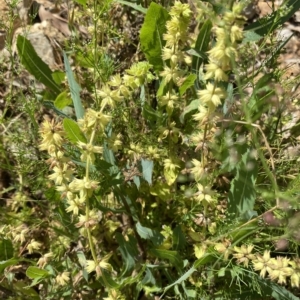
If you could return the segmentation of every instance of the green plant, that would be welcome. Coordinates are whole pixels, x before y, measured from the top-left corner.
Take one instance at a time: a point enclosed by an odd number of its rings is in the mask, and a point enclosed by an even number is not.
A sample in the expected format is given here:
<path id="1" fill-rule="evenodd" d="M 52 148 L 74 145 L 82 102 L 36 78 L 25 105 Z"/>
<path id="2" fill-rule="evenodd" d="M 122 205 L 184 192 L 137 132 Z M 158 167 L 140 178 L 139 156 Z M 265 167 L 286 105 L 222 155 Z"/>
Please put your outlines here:
<path id="1" fill-rule="evenodd" d="M 276 66 L 276 59 L 285 43 L 278 43 L 274 51 L 267 51 L 267 41 L 274 30 L 300 5 L 290 1 L 271 16 L 244 29 L 245 19 L 241 14 L 247 2 L 224 1 L 220 3 L 195 1 L 195 21 L 190 6 L 176 1 L 169 9 L 152 2 L 147 9 L 140 35 L 141 49 L 147 60 L 134 63 L 119 74 L 114 71 L 105 49 L 105 37 L 102 31 L 101 42 L 97 39 L 97 22 L 103 11 L 94 2 L 93 15 L 95 21 L 92 46 L 84 49 L 87 53 L 85 62 L 81 49 L 74 48 L 77 63 L 86 62 L 89 69 L 80 79 L 81 88 L 86 84 L 92 100 L 82 102 L 80 88 L 71 69 L 67 53 L 63 54 L 67 83 L 38 58 L 29 41 L 19 35 L 17 43 L 18 50 L 23 66 L 47 87 L 47 107 L 54 108 L 56 116 L 45 118 L 40 127 L 39 150 L 47 152 L 47 162 L 50 171 L 45 192 L 46 207 L 39 206 L 39 214 L 24 205 L 18 218 L 1 227 L 0 253 L 2 257 L 1 270 L 5 277 L 3 288 L 15 287 L 17 294 L 33 299 L 138 299 L 142 295 L 170 299 L 256 299 L 261 298 L 298 299 L 293 291 L 300 286 L 300 263 L 297 257 L 299 240 L 298 217 L 288 206 L 298 184 L 281 187 L 275 175 L 275 160 L 272 148 L 282 137 L 271 131 L 274 121 L 262 127 L 258 122 L 268 110 L 272 110 L 270 86 L 273 80 L 282 81 L 281 77 L 273 73 L 264 74 L 264 70 Z M 252 70 L 249 75 L 243 71 L 251 67 L 242 60 L 249 55 L 248 48 L 259 41 L 267 54 L 258 70 Z M 286 238 L 295 246 L 289 252 L 289 257 L 277 252 L 273 242 Z M 18 285 L 12 269 L 19 265 L 26 268 L 26 278 Z M 24 200 L 24 193 L 15 193 L 15 201 L 19 206 Z M 66 114 L 64 108 L 73 104 L 74 113 Z M 195 33 L 191 31 L 190 24 L 197 21 Z M 39 216 L 38 221 L 29 219 L 31 215 Z M 97 68 L 101 62 L 106 71 Z M 99 43 L 103 46 L 98 53 Z M 251 93 L 245 92 L 251 86 Z"/>

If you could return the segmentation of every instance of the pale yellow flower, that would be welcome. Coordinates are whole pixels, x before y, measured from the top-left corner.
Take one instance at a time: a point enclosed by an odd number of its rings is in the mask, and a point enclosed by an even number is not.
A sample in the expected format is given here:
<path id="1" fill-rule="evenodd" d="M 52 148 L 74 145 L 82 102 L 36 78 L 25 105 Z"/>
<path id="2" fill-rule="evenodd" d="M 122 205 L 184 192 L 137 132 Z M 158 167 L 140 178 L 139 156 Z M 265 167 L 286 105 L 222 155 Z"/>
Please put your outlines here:
<path id="1" fill-rule="evenodd" d="M 122 139 L 122 135 L 120 133 L 116 135 L 117 134 L 113 133 L 110 138 L 107 139 L 108 146 L 113 152 L 117 152 L 118 150 L 122 149 L 122 144 L 123 146 Z"/>
<path id="2" fill-rule="evenodd" d="M 72 173 L 73 173 L 71 169 L 70 171 L 68 164 L 64 163 L 62 166 L 60 165 L 55 166 L 53 169 L 53 173 L 48 176 L 49 179 L 55 182 L 55 185 L 60 185 L 65 181 L 69 182 L 71 179 Z"/>
<path id="3" fill-rule="evenodd" d="M 180 37 L 175 33 L 165 33 L 164 35 L 163 33 L 163 38 L 166 42 L 166 47 L 171 48 L 177 45 L 178 41 L 178 37 Z"/>
<path id="4" fill-rule="evenodd" d="M 240 247 L 235 246 L 234 249 L 235 253 L 232 255 L 238 260 L 236 261 L 240 264 L 242 264 L 247 267 L 248 267 L 249 261 L 255 259 L 255 255 L 251 253 L 254 247 L 253 245 L 247 245 L 249 246 L 243 245 Z"/>
<path id="5" fill-rule="evenodd" d="M 287 277 L 292 275 L 293 273 L 293 271 L 291 267 L 289 267 L 289 264 L 290 260 L 285 257 L 278 256 L 276 259 L 272 257 L 268 264 L 271 269 L 269 272 L 269 275 L 272 280 L 278 280 L 276 281 L 280 284 L 286 284 L 286 279 Z"/>
<path id="6" fill-rule="evenodd" d="M 40 257 L 37 263 L 37 264 L 40 268 L 44 268 L 48 263 L 53 256 L 53 254 L 54 253 L 50 252 L 45 254 L 41 257 Z"/>
<path id="7" fill-rule="evenodd" d="M 192 159 L 192 163 L 194 166 L 194 167 L 190 169 L 190 171 L 194 176 L 196 181 L 198 181 L 202 178 L 205 173 L 205 171 L 202 165 L 202 162 L 199 161 L 195 159 Z"/>
<path id="8" fill-rule="evenodd" d="M 291 286 L 299 288 L 300 286 L 300 259 L 298 258 L 294 258 L 293 260 L 289 261 L 289 265 L 292 267 L 292 273 L 290 278 L 291 282 Z"/>
<path id="9" fill-rule="evenodd" d="M 25 225 L 21 225 L 16 228 L 15 229 L 12 233 L 13 237 L 14 237 L 13 241 L 16 242 L 24 243 L 26 239 L 26 235 L 29 231 L 29 230 Z"/>
<path id="10" fill-rule="evenodd" d="M 30 255 L 31 254 L 35 251 L 33 250 L 39 250 L 42 245 L 42 244 L 38 242 L 33 239 L 32 239 L 28 245 L 26 246 L 28 247 L 26 247 Z"/>
<path id="11" fill-rule="evenodd" d="M 88 273 L 90 273 L 96 270 L 96 264 L 94 260 L 88 260 L 87 259 L 85 268 Z"/>
<path id="12" fill-rule="evenodd" d="M 94 209 L 93 209 L 89 211 L 89 216 L 80 214 L 79 217 L 79 221 L 76 225 L 76 227 L 85 227 L 83 228 L 92 227 L 93 230 L 93 227 L 98 224 L 102 218 L 102 214 L 101 212 Z"/>
<path id="13" fill-rule="evenodd" d="M 180 80 L 184 75 L 184 72 L 177 66 L 174 68 L 170 68 L 166 66 L 165 66 L 163 71 L 160 74 L 165 80 L 166 83 L 169 83 L 172 79 L 175 84 L 178 84 Z"/>
<path id="14" fill-rule="evenodd" d="M 234 24 L 231 28 L 230 36 L 232 44 L 233 43 L 236 43 L 234 42 L 239 41 L 243 39 L 243 31 L 239 26 L 235 25 Z"/>
<path id="15" fill-rule="evenodd" d="M 56 283 L 57 281 L 58 285 L 63 286 L 67 285 L 67 284 L 70 280 L 69 273 L 70 275 L 70 272 L 66 272 L 66 271 L 62 273 L 57 275 L 56 278 Z"/>
<path id="16" fill-rule="evenodd" d="M 101 107 L 106 107 L 104 106 L 108 105 L 112 107 L 115 107 L 116 103 L 122 101 L 123 97 L 119 95 L 119 92 L 117 91 L 111 90 L 109 86 L 108 85 L 104 85 L 101 89 L 96 91 L 97 95 L 102 98 L 101 105 Z"/>
<path id="17" fill-rule="evenodd" d="M 110 86 L 117 87 L 121 85 L 122 83 L 122 79 L 120 75 L 121 74 L 116 74 L 118 75 L 115 75 L 111 77 L 109 82 L 108 83 Z"/>
<path id="18" fill-rule="evenodd" d="M 217 243 L 214 247 L 215 250 L 220 253 L 225 253 L 225 252 L 227 249 L 227 247 L 222 243 Z"/>
<path id="19" fill-rule="evenodd" d="M 211 78 L 215 80 L 216 81 L 228 81 L 228 76 L 218 64 L 211 61 L 210 63 L 205 66 L 206 72 L 204 78 L 206 80 Z"/>
<path id="20" fill-rule="evenodd" d="M 259 255 L 256 256 L 256 259 L 253 260 L 252 263 L 256 271 L 260 271 L 260 275 L 261 277 L 265 277 L 267 272 L 270 273 L 271 269 L 272 270 L 269 265 L 270 263 L 271 258 L 270 255 L 270 251 L 265 251 L 263 256 Z"/>
<path id="21" fill-rule="evenodd" d="M 182 3 L 179 1 L 175 1 L 175 2 L 171 9 L 170 14 L 172 16 L 181 16 L 185 18 L 189 18 L 191 14 L 192 13 L 190 9 L 189 4 L 183 3 Z"/>
<path id="22" fill-rule="evenodd" d="M 96 126 L 103 132 L 106 126 L 110 121 L 111 120 L 111 116 L 109 115 L 107 115 L 101 112 L 98 112 L 92 109 L 87 109 L 83 119 L 78 120 L 78 123 L 81 128 L 83 132 L 87 132 L 92 129 Z"/>
<path id="23" fill-rule="evenodd" d="M 212 49 L 208 51 L 210 59 L 213 59 L 214 61 L 218 61 L 219 65 L 223 68 L 227 69 L 230 64 L 232 58 L 233 60 L 237 55 L 236 49 L 232 46 L 226 46 L 225 43 L 220 43 L 218 42 Z"/>
<path id="24" fill-rule="evenodd" d="M 73 180 L 69 185 L 69 190 L 72 192 L 80 191 L 84 189 L 89 190 L 94 190 L 98 188 L 98 186 L 99 182 L 92 180 L 88 178 L 84 177 L 83 179 L 79 179 L 75 178 Z"/>
<path id="25" fill-rule="evenodd" d="M 210 83 L 207 83 L 206 88 L 206 89 L 199 91 L 198 94 L 199 98 L 202 103 L 207 105 L 210 107 L 214 108 L 222 104 L 222 99 L 226 98 L 226 92 L 221 88 L 217 87 L 214 85 Z"/>
<path id="26" fill-rule="evenodd" d="M 170 48 L 166 47 L 165 46 L 162 50 L 162 56 L 163 60 L 166 60 L 171 59 L 172 55 L 174 54 L 174 50 L 172 48 L 176 48 L 174 47 Z"/>
<path id="27" fill-rule="evenodd" d="M 109 296 L 108 297 L 104 297 L 103 300 L 124 300 L 126 299 L 124 295 L 123 295 L 121 291 L 113 289 L 109 289 L 108 294 Z"/>
<path id="28" fill-rule="evenodd" d="M 113 253 L 112 252 L 106 255 L 100 260 L 99 265 L 100 268 L 110 271 L 112 271 L 112 267 L 111 264 L 108 263 L 108 262 L 111 257 Z"/>
<path id="29" fill-rule="evenodd" d="M 192 115 L 194 116 L 192 116 L 194 120 L 199 121 L 201 123 L 205 120 L 208 115 L 208 111 L 207 108 L 202 105 L 199 105 L 198 108 L 198 113 L 194 114 Z"/>
<path id="30" fill-rule="evenodd" d="M 224 28 L 220 27 L 216 27 L 215 29 L 216 37 L 217 35 L 217 40 L 218 42 L 222 42 L 226 41 L 227 35 L 227 34 Z"/>
<path id="31" fill-rule="evenodd" d="M 204 256 L 204 253 L 205 255 L 207 249 L 207 245 L 205 244 L 195 244 L 194 247 L 194 253 L 197 259 L 199 259 Z"/>
<path id="32" fill-rule="evenodd" d="M 174 171 L 176 168 L 180 168 L 180 165 L 176 164 L 177 163 L 173 160 L 169 159 L 165 159 L 164 162 L 164 168 L 167 169 Z"/>
<path id="33" fill-rule="evenodd" d="M 42 150 L 48 150 L 49 146 L 61 147 L 63 140 L 64 132 L 62 129 L 62 123 L 57 123 L 56 125 L 54 120 L 51 121 L 51 122 L 46 119 L 45 119 L 42 124 L 39 131 L 42 138 L 42 142 L 40 143 L 39 148 Z"/>
<path id="34" fill-rule="evenodd" d="M 177 17 L 175 16 L 170 19 L 172 20 L 169 20 L 166 24 L 166 28 L 168 33 L 175 35 L 177 34 L 180 29 L 181 24 L 180 23 L 180 19 Z"/>
<path id="35" fill-rule="evenodd" d="M 165 105 L 172 110 L 173 110 L 174 106 L 174 104 L 176 104 L 178 100 L 178 96 L 174 93 L 167 92 L 164 96 L 159 97 L 159 105 L 161 106 L 165 106 Z"/>
<path id="36" fill-rule="evenodd" d="M 81 161 L 85 162 L 89 161 L 93 163 L 95 162 L 95 153 L 97 153 L 99 154 L 103 152 L 103 147 L 92 145 L 94 144 L 79 142 L 77 144 L 79 148 L 83 150 L 81 155 L 80 157 Z"/>
<path id="37" fill-rule="evenodd" d="M 226 242 L 222 243 L 217 243 L 214 247 L 215 250 L 220 253 L 223 254 L 225 260 L 227 260 L 229 256 L 231 253 L 231 252 L 228 248 L 229 244 Z M 211 233 L 215 232 L 216 228 L 215 229 L 216 225 L 215 222 L 211 224 L 214 224 L 212 229 L 211 230 L 212 232 Z M 209 224 L 208 226 L 210 226 Z"/>
<path id="38" fill-rule="evenodd" d="M 86 197 L 81 198 L 77 196 L 73 199 L 67 199 L 67 203 L 68 205 L 66 209 L 67 212 L 71 212 L 75 215 L 78 215 L 80 208 L 82 208 L 84 203 L 85 203 L 86 199 Z"/>
<path id="39" fill-rule="evenodd" d="M 95 270 L 98 277 L 102 275 L 102 273 L 101 269 L 104 269 L 108 271 L 112 271 L 113 270 L 112 266 L 108 262 L 113 253 L 110 253 L 106 255 L 101 259 L 98 259 L 96 263 L 94 260 L 87 260 L 86 262 L 86 266 L 85 268 L 88 273 L 94 272 Z"/>
<path id="40" fill-rule="evenodd" d="M 208 189 L 203 187 L 204 186 L 198 183 L 197 186 L 197 190 L 198 190 L 195 195 L 194 193 L 194 198 L 199 202 L 203 202 L 205 204 L 210 204 L 214 201 L 210 194 Z"/>
<path id="41" fill-rule="evenodd" d="M 158 159 L 160 157 L 158 148 L 151 146 L 149 146 L 147 150 L 147 156 L 148 154 L 150 158 L 153 159 Z"/>

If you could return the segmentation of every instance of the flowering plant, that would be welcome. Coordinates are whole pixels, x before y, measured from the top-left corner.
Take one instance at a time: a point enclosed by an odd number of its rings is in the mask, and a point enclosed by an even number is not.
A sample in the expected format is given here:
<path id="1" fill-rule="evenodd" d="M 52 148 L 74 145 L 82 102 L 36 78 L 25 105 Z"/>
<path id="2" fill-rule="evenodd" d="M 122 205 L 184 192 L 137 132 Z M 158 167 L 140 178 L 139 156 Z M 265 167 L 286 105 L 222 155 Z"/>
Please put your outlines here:
<path id="1" fill-rule="evenodd" d="M 139 5 L 129 4 L 146 14 L 139 35 L 143 57 L 118 73 L 107 67 L 106 77 L 98 67 L 98 62 L 103 64 L 108 51 L 97 38 L 105 33 L 97 27 L 99 15 L 95 7 L 88 10 L 93 16 L 94 27 L 90 31 L 94 35 L 91 43 L 94 47 L 87 57 L 93 57 L 93 65 L 78 72 L 77 80 L 88 89 L 88 97 L 83 99 L 65 53 L 66 82 L 43 65 L 50 77 L 42 83 L 50 90 L 42 96 L 51 98 L 56 115 L 45 116 L 39 127 L 39 149 L 46 157 L 47 172 L 44 199 L 46 208 L 32 209 L 31 213 L 41 222 L 20 218 L 10 225 L 1 226 L 0 231 L 3 240 L 0 244 L 0 250 L 6 248 L 3 266 L 5 282 L 12 283 L 13 268 L 18 264 L 26 268 L 27 285 L 35 299 L 117 299 L 163 298 L 182 299 L 233 299 L 247 293 L 250 299 L 275 296 L 296 297 L 291 293 L 300 286 L 300 262 L 292 250 L 289 257 L 279 252 L 276 242 L 285 241 L 294 250 L 299 240 L 298 215 L 288 220 L 287 215 L 298 207 L 282 189 L 275 175 L 274 157 L 267 125 L 263 127 L 255 121 L 264 118 L 261 101 L 269 98 L 265 94 L 265 85 L 271 84 L 269 74 L 263 74 L 280 51 L 271 53 L 257 73 L 245 74 L 252 67 L 249 48 L 254 49 L 258 42 L 266 43 L 271 33 L 262 31 L 262 25 L 257 23 L 247 28 L 245 15 L 246 1 L 224 1 L 217 5 L 212 1 L 195 1 L 189 4 L 176 1 L 167 9 L 157 3 L 151 3 L 145 12 Z M 284 8 L 264 21 L 273 20 L 274 29 L 294 10 Z M 19 192 L 10 206 L 12 211 L 19 211 L 25 196 Z M 84 57 L 74 50 L 74 64 L 79 63 Z M 265 105 L 274 110 L 271 101 Z"/>

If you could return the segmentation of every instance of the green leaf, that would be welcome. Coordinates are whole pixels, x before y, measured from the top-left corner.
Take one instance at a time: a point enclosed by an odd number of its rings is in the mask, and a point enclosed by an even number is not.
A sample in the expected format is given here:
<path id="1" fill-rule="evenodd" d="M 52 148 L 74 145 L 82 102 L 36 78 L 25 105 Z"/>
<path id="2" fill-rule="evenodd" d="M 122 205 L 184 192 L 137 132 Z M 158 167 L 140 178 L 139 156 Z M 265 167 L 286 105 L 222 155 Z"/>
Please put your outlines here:
<path id="1" fill-rule="evenodd" d="M 28 286 L 28 284 L 23 281 L 18 280 L 13 283 L 13 290 L 18 293 L 23 295 L 22 299 L 38 300 L 42 299 L 38 296 L 40 295 L 32 288 Z M 26 298 L 24 297 L 27 296 Z"/>
<path id="2" fill-rule="evenodd" d="M 136 201 L 136 196 L 129 193 L 132 191 L 133 191 L 133 186 L 127 187 L 119 183 L 118 186 L 114 186 L 113 190 L 116 197 L 118 201 L 124 205 L 126 207 L 127 205 L 127 213 L 129 208 L 131 215 L 135 221 L 138 220 L 138 211 Z"/>
<path id="3" fill-rule="evenodd" d="M 242 42 L 242 44 L 244 44 L 250 42 L 255 42 L 259 41 L 262 37 L 262 36 L 258 34 L 253 31 L 245 31 L 244 34 L 244 38 Z"/>
<path id="4" fill-rule="evenodd" d="M 13 244 L 12 244 L 11 240 L 6 239 L 2 239 L 1 241 L 0 239 L 0 261 L 6 260 L 4 261 L 6 261 L 12 258 L 14 254 Z"/>
<path id="5" fill-rule="evenodd" d="M 80 91 L 81 89 L 77 82 L 76 82 L 72 71 L 66 54 L 67 53 L 63 52 L 65 69 L 66 71 L 68 81 L 70 89 L 71 95 L 73 102 L 76 116 L 77 120 L 80 119 L 82 119 L 84 116 L 84 109 L 81 102 L 80 95 Z"/>
<path id="6" fill-rule="evenodd" d="M 163 249 L 149 249 L 149 252 L 156 257 L 162 259 L 166 259 L 170 261 L 170 262 L 173 266 L 178 268 L 181 269 L 183 268 L 183 261 L 178 252 L 176 251 L 167 250 Z"/>
<path id="7" fill-rule="evenodd" d="M 150 186 L 152 183 L 152 179 L 153 165 L 153 161 L 151 160 L 143 159 L 142 157 L 141 161 L 142 171 L 143 178 L 149 183 Z"/>
<path id="8" fill-rule="evenodd" d="M 56 84 L 60 85 L 65 79 L 65 72 L 59 71 L 55 71 L 52 73 L 52 77 Z"/>
<path id="9" fill-rule="evenodd" d="M 100 277 L 99 276 L 99 281 L 106 287 L 112 289 L 118 289 L 120 286 L 117 282 L 113 280 L 109 273 L 104 269 L 101 268 L 101 273 L 102 273 Z"/>
<path id="10" fill-rule="evenodd" d="M 280 8 L 272 13 L 271 15 L 268 15 L 247 26 L 246 25 L 245 31 L 250 30 L 263 37 L 271 32 L 272 32 L 291 18 L 295 13 L 297 11 L 300 9 L 300 1 L 298 0 L 290 0 L 283 6 L 285 6 L 284 11 Z"/>
<path id="11" fill-rule="evenodd" d="M 82 132 L 81 131 L 79 125 L 74 121 L 70 119 L 65 118 L 63 121 L 63 126 L 69 140 L 70 141 L 75 144 L 76 144 L 80 141 L 81 142 L 86 143 L 86 139 Z"/>
<path id="12" fill-rule="evenodd" d="M 169 200 L 172 196 L 170 191 L 170 187 L 167 183 L 158 181 L 154 185 L 150 187 L 150 191 L 151 195 L 156 196 L 163 200 Z"/>
<path id="13" fill-rule="evenodd" d="M 31 279 L 39 279 L 47 277 L 49 274 L 46 270 L 38 268 L 38 267 L 31 266 L 27 268 L 26 272 L 26 276 Z"/>
<path id="14" fill-rule="evenodd" d="M 116 233 L 115 237 L 119 245 L 119 250 L 121 253 L 124 264 L 124 268 L 123 270 L 122 277 L 127 274 L 133 270 L 136 264 L 136 258 L 138 255 L 137 246 L 137 242 L 135 238 L 130 235 L 128 236 L 128 240 L 127 242 L 121 233 Z"/>
<path id="15" fill-rule="evenodd" d="M 81 5 L 85 6 L 86 4 L 86 0 L 75 0 L 75 2 Z"/>
<path id="16" fill-rule="evenodd" d="M 189 289 L 185 289 L 185 293 L 189 300 L 191 298 L 196 298 L 197 296 L 197 292 L 194 290 Z"/>
<path id="17" fill-rule="evenodd" d="M 185 273 L 178 279 L 176 281 L 169 285 L 164 288 L 164 291 L 162 296 L 161 294 L 161 299 L 162 297 L 166 292 L 168 290 L 172 287 L 182 283 L 188 279 L 196 270 L 193 266 L 191 269 L 190 269 Z"/>
<path id="18" fill-rule="evenodd" d="M 163 96 L 165 93 L 165 91 L 166 83 L 164 78 L 162 78 L 161 82 L 160 80 L 159 88 L 158 88 L 156 96 L 159 97 Z"/>
<path id="19" fill-rule="evenodd" d="M 151 123 L 156 124 L 155 122 L 159 119 L 161 118 L 161 114 L 150 106 L 146 101 L 143 106 L 143 117 L 148 121 L 153 122 Z"/>
<path id="20" fill-rule="evenodd" d="M 219 269 L 217 274 L 219 278 L 220 277 L 224 277 L 225 275 L 226 268 L 224 267 L 220 269 Z"/>
<path id="21" fill-rule="evenodd" d="M 20 260 L 18 259 L 11 259 L 4 261 L 0 261 L 0 273 L 2 273 L 5 268 L 10 266 L 15 265 L 18 263 L 19 263 Z"/>
<path id="22" fill-rule="evenodd" d="M 77 251 L 76 253 L 78 260 L 78 261 L 82 268 L 83 266 L 83 269 L 86 265 L 86 259 L 85 255 L 83 251 Z"/>
<path id="23" fill-rule="evenodd" d="M 65 91 L 63 91 L 63 92 L 59 94 L 56 98 L 54 102 L 54 106 L 58 109 L 62 109 L 67 106 L 71 104 L 72 104 L 72 99 L 69 97 L 67 92 Z"/>
<path id="24" fill-rule="evenodd" d="M 147 285 L 151 284 L 152 285 L 156 285 L 156 280 L 151 271 L 149 268 L 146 268 L 145 272 L 146 272 L 145 276 L 142 281 L 142 283 L 141 281 L 142 285 Z"/>
<path id="25" fill-rule="evenodd" d="M 139 223 L 141 222 L 137 222 L 136 227 L 137 231 L 141 238 L 151 240 L 155 246 L 157 246 L 161 245 L 164 239 L 163 235 L 159 232 L 155 230 L 149 229 L 151 228 L 144 227 Z"/>
<path id="26" fill-rule="evenodd" d="M 146 14 L 147 10 L 147 9 L 141 6 L 141 4 L 138 5 L 134 3 L 128 1 L 118 0 L 116 1 L 119 2 L 121 4 L 123 4 L 133 8 L 134 9 L 143 13 L 144 14 Z"/>
<path id="27" fill-rule="evenodd" d="M 197 78 L 198 77 L 194 74 L 190 74 L 185 80 L 181 86 L 180 85 L 179 92 L 181 97 L 186 91 L 188 89 L 193 86 L 195 81 Z"/>
<path id="28" fill-rule="evenodd" d="M 210 20 L 206 20 L 204 24 L 201 27 L 196 41 L 195 48 L 194 48 L 197 53 L 199 53 L 199 56 L 193 56 L 192 63 L 192 70 L 198 74 L 201 64 L 203 64 L 206 59 L 203 57 L 202 52 L 204 55 L 208 51 L 208 47 L 211 40 L 210 34 L 211 36 L 212 23 Z"/>
<path id="29" fill-rule="evenodd" d="M 162 6 L 155 3 L 151 2 L 146 14 L 140 33 L 141 48 L 147 59 L 153 67 L 156 72 L 163 70 L 162 50 L 163 46 L 163 39 L 162 37 L 166 30 L 165 25 L 169 17 L 167 10 L 162 7 Z"/>
<path id="30" fill-rule="evenodd" d="M 133 179 L 133 181 L 138 189 L 140 188 L 140 182 L 141 184 L 140 180 L 140 177 L 138 176 L 134 176 Z"/>
<path id="31" fill-rule="evenodd" d="M 251 227 L 249 223 L 249 226 L 241 226 L 235 225 L 235 228 L 237 227 L 238 229 L 234 229 L 234 230 L 230 232 L 230 235 L 232 239 L 232 243 L 239 243 L 246 239 L 249 236 L 254 235 L 257 230 L 258 225 L 257 224 L 253 224 L 251 223 L 252 226 Z"/>
<path id="32" fill-rule="evenodd" d="M 179 250 L 184 249 L 184 248 L 186 244 L 186 239 L 184 235 L 180 225 L 178 225 L 173 231 L 173 248 L 177 250 Z"/>
<path id="33" fill-rule="evenodd" d="M 195 262 L 193 266 L 195 267 L 193 268 L 199 268 L 197 267 L 205 265 L 215 260 L 216 259 L 214 255 L 211 253 L 205 253 L 202 257 Z"/>
<path id="34" fill-rule="evenodd" d="M 242 156 L 236 167 L 236 174 L 235 178 L 231 181 L 231 185 L 229 194 L 228 199 L 229 204 L 228 206 L 228 210 L 230 213 L 234 213 L 241 217 L 250 210 L 252 211 L 254 207 L 256 196 L 256 192 L 255 185 L 257 174 L 257 163 L 249 147 L 246 152 Z"/>
<path id="35" fill-rule="evenodd" d="M 25 67 L 28 71 L 31 74 L 39 81 L 54 92 L 55 94 L 59 94 L 60 90 L 59 86 L 55 82 L 52 77 L 52 72 L 48 65 L 44 63 L 42 59 L 38 56 L 35 50 L 28 39 L 27 39 L 21 35 L 18 35 L 17 40 L 17 46 L 18 52 L 21 62 Z"/>
<path id="36" fill-rule="evenodd" d="M 179 170 L 177 169 L 164 169 L 164 174 L 167 184 L 170 186 L 174 183 L 179 173 Z"/>
<path id="37" fill-rule="evenodd" d="M 139 283 L 141 282 L 141 278 L 146 268 L 145 264 L 143 267 L 138 270 L 137 268 L 135 269 L 139 271 L 137 272 L 139 273 L 133 272 L 131 276 L 127 276 L 120 279 L 120 286 L 125 287 L 126 285 L 130 285 L 132 286 L 134 284 Z"/>
<path id="38" fill-rule="evenodd" d="M 194 99 L 196 100 L 192 100 L 189 105 L 185 107 L 181 115 L 180 114 L 180 119 L 181 123 L 184 123 L 184 119 L 185 115 L 189 113 L 194 110 L 198 109 L 198 108 L 200 104 L 200 100 L 198 99 Z"/>

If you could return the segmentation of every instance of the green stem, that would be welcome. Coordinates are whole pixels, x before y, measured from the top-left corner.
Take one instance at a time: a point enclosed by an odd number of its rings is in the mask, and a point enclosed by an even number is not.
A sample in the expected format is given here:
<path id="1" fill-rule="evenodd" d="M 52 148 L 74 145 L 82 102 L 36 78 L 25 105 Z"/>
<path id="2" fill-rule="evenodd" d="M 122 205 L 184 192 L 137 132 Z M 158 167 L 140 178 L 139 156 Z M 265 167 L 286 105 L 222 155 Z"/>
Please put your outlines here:
<path id="1" fill-rule="evenodd" d="M 97 257 L 94 244 L 92 238 L 91 232 L 89 226 L 87 226 L 86 229 L 88 237 L 89 246 L 92 254 L 93 259 L 96 265 L 97 265 Z M 89 196 L 87 192 L 86 203 L 86 210 L 85 208 L 86 221 L 87 225 L 89 222 L 89 215 L 90 211 Z M 89 178 L 89 172 L 90 158 L 91 157 L 87 156 L 86 167 L 86 180 L 90 179 Z M 92 144 L 95 137 L 96 130 L 94 129 L 92 132 L 90 139 L 89 144 Z M 96 121 L 95 128 L 97 127 L 97 123 Z"/>

